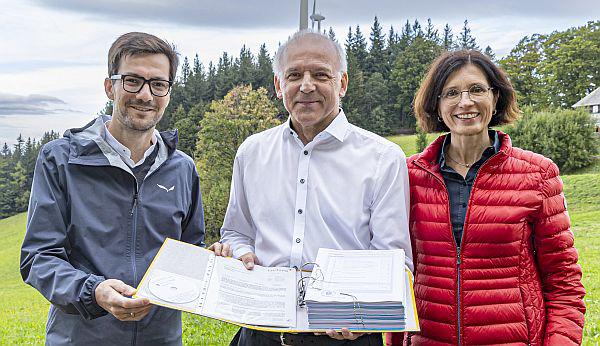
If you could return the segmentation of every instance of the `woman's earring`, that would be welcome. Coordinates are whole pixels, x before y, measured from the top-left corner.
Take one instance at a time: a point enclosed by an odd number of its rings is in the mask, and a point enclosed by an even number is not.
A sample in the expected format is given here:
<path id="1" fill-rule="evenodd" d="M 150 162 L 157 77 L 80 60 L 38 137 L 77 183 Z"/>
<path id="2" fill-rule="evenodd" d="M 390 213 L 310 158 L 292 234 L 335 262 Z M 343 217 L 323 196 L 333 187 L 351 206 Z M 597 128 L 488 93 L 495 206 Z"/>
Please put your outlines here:
<path id="1" fill-rule="evenodd" d="M 495 108 L 492 114 L 492 116 L 496 115 L 497 114 L 497 110 Z"/>
<path id="2" fill-rule="evenodd" d="M 443 121 L 439 115 L 438 114 L 437 118 L 439 122 L 443 123 Z"/>

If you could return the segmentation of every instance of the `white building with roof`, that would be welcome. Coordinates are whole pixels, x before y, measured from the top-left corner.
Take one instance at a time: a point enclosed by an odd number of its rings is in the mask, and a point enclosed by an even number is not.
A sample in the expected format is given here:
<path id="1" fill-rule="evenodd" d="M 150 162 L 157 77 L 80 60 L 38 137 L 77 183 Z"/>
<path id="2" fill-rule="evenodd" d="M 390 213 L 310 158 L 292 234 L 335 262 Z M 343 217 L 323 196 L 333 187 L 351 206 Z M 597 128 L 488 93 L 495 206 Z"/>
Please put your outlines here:
<path id="1" fill-rule="evenodd" d="M 573 105 L 571 106 L 574 108 L 581 107 L 585 107 L 591 114 L 595 118 L 596 122 L 596 129 L 598 130 L 600 127 L 600 87 L 599 87 Z"/>

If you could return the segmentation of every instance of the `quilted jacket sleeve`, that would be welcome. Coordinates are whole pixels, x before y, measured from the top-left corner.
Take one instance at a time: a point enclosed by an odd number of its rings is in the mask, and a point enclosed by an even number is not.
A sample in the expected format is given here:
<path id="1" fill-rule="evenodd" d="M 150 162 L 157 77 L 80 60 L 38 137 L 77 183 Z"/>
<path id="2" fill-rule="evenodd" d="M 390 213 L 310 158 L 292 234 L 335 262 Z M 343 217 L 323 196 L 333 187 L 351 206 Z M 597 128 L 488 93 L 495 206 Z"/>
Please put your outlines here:
<path id="1" fill-rule="evenodd" d="M 574 246 L 574 237 L 570 227 L 570 220 L 567 212 L 562 182 L 558 174 L 558 167 L 552 163 L 543 175 L 543 179 L 541 183 L 542 204 L 533 221 L 534 225 L 534 243 L 537 254 L 537 263 L 541 275 L 543 295 L 546 309 L 546 329 L 544 337 L 544 345 L 581 345 L 584 321 L 585 305 L 583 301 L 585 291 L 581 281 L 582 274 L 581 267 L 577 264 L 578 254 Z"/>

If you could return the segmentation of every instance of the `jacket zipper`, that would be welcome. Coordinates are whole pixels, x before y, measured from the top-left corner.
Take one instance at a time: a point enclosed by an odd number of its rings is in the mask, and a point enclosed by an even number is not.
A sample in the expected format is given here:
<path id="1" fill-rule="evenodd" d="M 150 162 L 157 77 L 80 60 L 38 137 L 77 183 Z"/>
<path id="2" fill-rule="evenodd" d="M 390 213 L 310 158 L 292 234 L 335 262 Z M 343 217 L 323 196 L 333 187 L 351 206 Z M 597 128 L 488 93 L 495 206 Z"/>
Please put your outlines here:
<path id="1" fill-rule="evenodd" d="M 458 329 L 457 337 L 457 341 L 458 345 L 461 345 L 461 311 L 460 288 L 460 266 L 461 262 L 460 255 L 460 246 L 457 246 L 457 331 Z M 462 243 L 462 233 L 461 235 L 461 245 Z M 464 228 L 463 230 L 463 235 L 464 233 Z"/>
<path id="2" fill-rule="evenodd" d="M 134 175 L 134 193 L 131 211 L 130 214 L 132 218 L 132 236 L 131 249 L 132 253 L 131 260 L 133 275 L 133 285 L 137 281 L 136 258 L 136 244 L 137 214 L 137 210 L 139 195 L 139 190 L 137 180 Z M 133 326 L 132 345 L 136 345 L 138 323 L 134 321 Z"/>
<path id="3" fill-rule="evenodd" d="M 460 246 L 456 242 L 452 234 L 452 238 L 457 250 L 457 320 L 457 344 L 462 346 L 461 339 L 461 301 L 460 297 L 461 293 L 460 288 L 460 273 L 461 257 Z M 450 215 L 449 197 L 447 187 L 445 182 L 428 169 L 422 165 L 416 160 L 412 161 L 418 166 L 430 174 L 444 186 L 446 194 L 448 201 L 447 207 L 449 223 L 451 225 L 452 223 Z M 469 197 L 467 209 L 467 215 L 465 215 L 465 222 L 463 225 L 463 231 L 461 235 L 461 245 L 463 244 L 463 240 L 465 229 L 464 225 L 466 224 L 467 217 L 469 212 L 471 208 L 472 193 L 473 189 L 471 189 L 471 193 Z M 478 170 L 473 183 L 473 187 L 475 187 L 479 174 L 481 170 L 494 156 L 498 155 L 500 151 L 489 157 L 483 164 L 482 164 Z"/>

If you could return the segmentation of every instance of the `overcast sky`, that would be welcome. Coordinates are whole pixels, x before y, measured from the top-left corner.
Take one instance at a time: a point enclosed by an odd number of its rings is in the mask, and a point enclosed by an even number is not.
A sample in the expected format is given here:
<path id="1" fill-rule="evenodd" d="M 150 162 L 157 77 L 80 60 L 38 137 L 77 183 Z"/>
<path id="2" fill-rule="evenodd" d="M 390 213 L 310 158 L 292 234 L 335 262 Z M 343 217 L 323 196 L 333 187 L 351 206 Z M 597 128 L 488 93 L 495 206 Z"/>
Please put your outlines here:
<path id="1" fill-rule="evenodd" d="M 265 43 L 271 52 L 299 26 L 299 0 L 106 0 L 98 1 L 54 0 L 0 0 L 0 81 L 3 86 L 0 90 L 0 143 L 14 144 L 17 136 L 38 138 L 47 130 L 63 131 L 68 128 L 80 126 L 92 119 L 107 101 L 103 88 L 103 80 L 107 73 L 107 52 L 110 45 L 119 35 L 131 31 L 146 31 L 175 44 L 182 56 L 193 57 L 197 52 L 203 62 L 216 61 L 223 51 L 237 56 L 243 44 L 256 53 L 260 44 Z M 598 0 L 463 1 L 347 0 L 319 0 L 316 10 L 325 16 L 324 27 L 332 27 L 340 40 L 344 41 L 349 26 L 360 25 L 367 38 L 375 15 L 388 33 L 390 25 L 399 30 L 407 19 L 412 22 L 417 18 L 424 26 L 428 17 L 439 30 L 448 22 L 456 35 L 467 18 L 479 46 L 491 46 L 498 58 L 506 55 L 523 36 L 539 33 L 543 34 L 584 24 L 588 21 L 600 19 Z M 312 12 L 312 0 L 309 7 Z"/>

